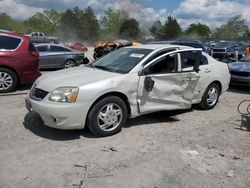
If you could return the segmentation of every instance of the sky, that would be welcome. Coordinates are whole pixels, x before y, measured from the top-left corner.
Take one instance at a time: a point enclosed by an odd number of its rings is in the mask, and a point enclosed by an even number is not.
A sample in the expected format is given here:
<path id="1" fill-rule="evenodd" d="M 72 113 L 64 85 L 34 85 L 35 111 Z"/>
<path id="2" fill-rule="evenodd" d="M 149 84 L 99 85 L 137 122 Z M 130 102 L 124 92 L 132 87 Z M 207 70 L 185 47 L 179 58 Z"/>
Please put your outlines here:
<path id="1" fill-rule="evenodd" d="M 0 12 L 6 13 L 16 19 L 24 20 L 33 15 L 38 11 L 42 11 L 45 9 L 55 9 L 59 11 L 64 11 L 69 8 L 77 6 L 83 9 L 91 5 L 99 19 L 103 14 L 104 10 L 110 7 L 115 10 L 126 10 L 133 18 L 137 19 L 142 27 L 150 27 L 155 21 L 160 20 L 163 24 L 169 14 L 176 17 L 182 28 L 187 28 L 192 23 L 203 23 L 208 25 L 213 28 L 217 27 L 226 22 L 231 17 L 238 14 L 242 15 L 248 25 L 250 25 L 250 0 L 0 0 Z"/>

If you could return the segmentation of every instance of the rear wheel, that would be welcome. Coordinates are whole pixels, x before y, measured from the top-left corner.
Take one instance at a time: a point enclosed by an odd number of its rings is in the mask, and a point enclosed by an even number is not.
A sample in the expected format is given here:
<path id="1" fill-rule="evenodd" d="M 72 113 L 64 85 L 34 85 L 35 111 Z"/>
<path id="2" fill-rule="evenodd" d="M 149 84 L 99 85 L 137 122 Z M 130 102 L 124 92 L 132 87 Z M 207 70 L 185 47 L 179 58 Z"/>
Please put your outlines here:
<path id="1" fill-rule="evenodd" d="M 204 94 L 202 98 L 202 100 L 200 104 L 199 104 L 203 109 L 207 110 L 211 109 L 215 107 L 219 99 L 220 92 L 219 87 L 216 83 L 213 83 L 209 85 Z"/>
<path id="2" fill-rule="evenodd" d="M 118 97 L 114 96 L 109 96 L 97 102 L 90 111 L 88 117 L 88 127 L 95 135 L 100 136 L 109 136 L 117 133 L 120 132 L 127 119 L 127 109 L 126 105 L 122 99 Z"/>
<path id="3" fill-rule="evenodd" d="M 16 74 L 12 71 L 8 69 L 4 68 L 0 68 L 0 93 L 10 92 L 15 90 L 18 82 Z"/>
<path id="4" fill-rule="evenodd" d="M 67 60 L 64 65 L 65 70 L 66 68 L 70 68 L 75 66 L 75 62 L 72 60 Z"/>

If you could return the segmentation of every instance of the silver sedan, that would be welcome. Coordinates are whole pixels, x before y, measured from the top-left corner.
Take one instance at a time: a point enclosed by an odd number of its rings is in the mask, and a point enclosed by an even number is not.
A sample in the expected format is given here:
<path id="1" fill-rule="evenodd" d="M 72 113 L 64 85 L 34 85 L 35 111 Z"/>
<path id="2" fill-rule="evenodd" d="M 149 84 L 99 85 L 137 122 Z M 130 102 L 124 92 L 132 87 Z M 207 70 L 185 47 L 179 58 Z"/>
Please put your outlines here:
<path id="1" fill-rule="evenodd" d="M 62 45 L 50 44 L 37 44 L 36 47 L 40 54 L 39 64 L 39 68 L 42 69 L 55 69 L 68 68 L 76 66 L 83 64 L 88 63 L 88 61 L 85 57 L 83 52 L 79 52 L 69 48 Z"/>

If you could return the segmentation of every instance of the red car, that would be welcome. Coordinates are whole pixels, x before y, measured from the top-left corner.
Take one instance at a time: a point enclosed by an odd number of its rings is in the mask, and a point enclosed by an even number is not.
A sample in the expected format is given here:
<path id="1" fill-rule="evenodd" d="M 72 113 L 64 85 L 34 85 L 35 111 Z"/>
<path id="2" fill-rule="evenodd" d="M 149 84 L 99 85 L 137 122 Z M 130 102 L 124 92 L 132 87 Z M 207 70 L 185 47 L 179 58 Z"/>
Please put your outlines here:
<path id="1" fill-rule="evenodd" d="M 15 90 L 18 85 L 32 83 L 37 78 L 41 75 L 38 68 L 39 66 L 39 54 L 38 52 L 32 43 L 30 37 L 25 36 L 23 35 L 5 31 L 0 31 L 0 93 L 10 92 Z"/>

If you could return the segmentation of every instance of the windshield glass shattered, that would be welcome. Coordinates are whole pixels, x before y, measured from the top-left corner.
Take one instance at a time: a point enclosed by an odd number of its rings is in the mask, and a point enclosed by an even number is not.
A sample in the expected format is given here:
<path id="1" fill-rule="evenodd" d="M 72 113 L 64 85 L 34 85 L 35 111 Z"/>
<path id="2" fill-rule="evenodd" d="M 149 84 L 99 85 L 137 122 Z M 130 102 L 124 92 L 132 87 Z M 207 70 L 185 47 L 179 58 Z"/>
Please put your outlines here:
<path id="1" fill-rule="evenodd" d="M 153 50 L 148 49 L 136 48 L 122 48 L 120 49 L 115 51 L 111 53 L 110 53 L 103 57 L 88 65 L 88 67 L 90 67 L 100 69 L 107 71 L 121 73 L 127 73 L 131 70 L 143 59 Z"/>

